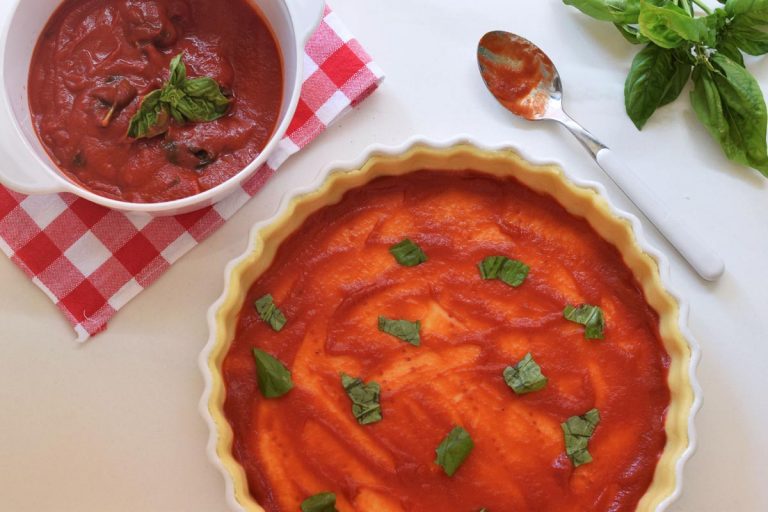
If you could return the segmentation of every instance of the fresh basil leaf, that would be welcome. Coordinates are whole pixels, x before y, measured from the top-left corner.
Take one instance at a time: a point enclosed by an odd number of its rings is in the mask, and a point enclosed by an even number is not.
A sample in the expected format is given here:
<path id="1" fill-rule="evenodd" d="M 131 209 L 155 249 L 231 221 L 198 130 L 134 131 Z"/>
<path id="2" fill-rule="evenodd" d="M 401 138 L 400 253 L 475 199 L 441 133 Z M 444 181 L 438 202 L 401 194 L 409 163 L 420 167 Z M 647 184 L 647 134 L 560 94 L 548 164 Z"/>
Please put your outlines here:
<path id="1" fill-rule="evenodd" d="M 137 112 L 131 119 L 129 123 L 128 136 L 134 138 L 150 138 L 166 132 L 170 124 L 170 117 L 167 105 L 160 101 L 161 91 L 155 90 L 144 97 Z"/>
<path id="2" fill-rule="evenodd" d="M 727 0 L 725 7 L 726 12 L 731 16 L 745 15 L 752 16 L 758 19 L 768 20 L 768 0 Z"/>
<path id="3" fill-rule="evenodd" d="M 213 79 L 204 77 L 187 80 L 182 87 L 186 97 L 176 106 L 185 116 L 189 120 L 194 122 L 211 121 L 223 116 L 227 111 L 229 107 L 229 100 L 222 94 L 218 85 Z"/>
<path id="4" fill-rule="evenodd" d="M 443 440 L 437 448 L 436 451 L 437 456 L 435 462 L 442 467 L 446 475 L 453 476 L 457 470 L 469 455 L 474 447 L 474 443 L 467 431 L 460 426 L 456 426 L 451 431 Z"/>
<path id="5" fill-rule="evenodd" d="M 727 157 L 733 161 L 753 167 L 768 177 L 768 151 L 766 147 L 766 126 L 768 119 L 765 102 L 759 85 L 753 76 L 745 69 L 722 54 L 716 52 L 709 59 L 714 71 L 701 64 L 694 71 L 694 88 L 691 94 L 691 102 L 698 117 L 715 139 L 719 142 Z"/>
<path id="6" fill-rule="evenodd" d="M 409 267 L 418 265 L 427 261 L 427 256 L 418 245 L 409 239 L 407 238 L 402 241 L 390 247 L 389 251 L 400 265 Z"/>
<path id="7" fill-rule="evenodd" d="M 537 364 L 529 352 L 523 359 L 513 366 L 509 366 L 504 369 L 503 376 L 506 383 L 515 393 L 519 395 L 541 390 L 546 386 L 548 379 L 542 374 L 540 366 Z"/>
<path id="8" fill-rule="evenodd" d="M 286 318 L 274 303 L 273 298 L 270 294 L 266 294 L 255 301 L 254 305 L 261 319 L 270 325 L 274 331 L 279 332 L 284 326 L 286 322 Z"/>
<path id="9" fill-rule="evenodd" d="M 640 8 L 640 0 L 563 0 L 564 4 L 572 6 L 578 9 L 585 14 L 598 20 L 622 24 L 627 24 L 636 23 Z"/>
<path id="10" fill-rule="evenodd" d="M 253 347 L 252 351 L 256 364 L 258 385 L 262 395 L 266 398 L 274 398 L 282 396 L 293 388 L 293 384 L 290 371 L 277 359 L 269 354 Z"/>
<path id="11" fill-rule="evenodd" d="M 600 415 L 598 409 L 594 408 L 583 415 L 569 417 L 561 426 L 564 433 L 566 453 L 571 460 L 574 467 L 591 462 L 592 458 L 588 450 L 588 443 L 596 428 L 600 421 Z"/>
<path id="12" fill-rule="evenodd" d="M 727 38 L 723 38 L 718 41 L 716 49 L 719 52 L 723 54 L 733 61 L 738 64 L 742 67 L 745 67 L 743 56 L 739 49 L 738 44 Z"/>
<path id="13" fill-rule="evenodd" d="M 638 23 L 640 32 L 653 43 L 664 48 L 676 48 L 682 45 L 687 41 L 692 42 L 705 43 L 714 45 L 716 33 L 703 18 L 692 18 L 689 13 L 673 4 L 665 4 L 657 6 L 645 0 L 641 0 L 641 5 Z"/>
<path id="14" fill-rule="evenodd" d="M 370 382 L 366 384 L 359 378 L 353 378 L 342 372 L 341 377 L 341 383 L 348 396 L 352 402 L 352 412 L 359 424 L 363 425 L 377 422 L 382 420 L 380 401 L 380 387 L 378 383 L 374 382 Z"/>
<path id="15" fill-rule="evenodd" d="M 584 335 L 586 339 L 603 339 L 604 335 L 605 323 L 603 311 L 600 307 L 587 304 L 583 304 L 577 307 L 568 304 L 564 309 L 563 314 L 565 319 L 585 326 L 585 333 Z"/>
<path id="16" fill-rule="evenodd" d="M 420 346 L 420 321 L 413 322 L 405 320 L 395 320 L 387 318 L 383 316 L 378 316 L 378 329 L 381 331 L 396 337 L 415 346 Z"/>
<path id="17" fill-rule="evenodd" d="M 180 53 L 172 59 L 169 66 L 170 70 L 170 74 L 168 84 L 175 87 L 180 87 L 186 79 L 186 66 L 182 61 L 183 53 Z"/>
<path id="18" fill-rule="evenodd" d="M 145 97 L 139 110 L 132 118 L 129 125 L 128 136 L 134 138 L 151 137 L 167 131 L 170 122 L 169 115 L 179 123 L 212 121 L 221 117 L 228 111 L 230 101 L 222 93 L 218 85 L 213 79 L 206 77 L 187 79 L 185 66 L 182 60 L 182 53 L 173 58 L 170 64 L 170 77 L 161 89 L 153 91 Z"/>
<path id="19" fill-rule="evenodd" d="M 766 24 L 748 15 L 736 16 L 724 31 L 720 39 L 731 43 L 735 45 L 742 51 L 750 55 L 759 56 L 768 53 L 768 33 L 757 28 Z"/>
<path id="20" fill-rule="evenodd" d="M 676 49 L 666 49 L 650 43 L 636 55 L 625 83 L 624 95 L 626 112 L 638 129 L 642 128 L 657 108 L 674 100 L 680 93 L 690 77 L 692 66 L 680 57 L 680 51 Z"/>
<path id="21" fill-rule="evenodd" d="M 505 256 L 490 256 L 483 259 L 478 265 L 481 277 L 483 280 L 498 279 L 513 287 L 519 287 L 525 280 L 530 270 L 529 266 L 518 260 L 511 259 Z"/>
<path id="22" fill-rule="evenodd" d="M 641 44 L 648 43 L 649 39 L 641 34 L 638 28 L 634 25 L 622 24 L 615 23 L 614 25 L 621 34 L 626 40 L 632 44 Z"/>
<path id="23" fill-rule="evenodd" d="M 179 103 L 185 96 L 184 92 L 179 88 L 172 86 L 165 86 L 161 91 L 160 100 L 167 105 L 172 116 L 178 123 L 183 124 L 186 120 L 184 114 L 178 110 L 177 106 Z"/>
<path id="24" fill-rule="evenodd" d="M 335 506 L 336 504 L 336 495 L 331 492 L 321 492 L 323 493 L 316 494 L 304 500 L 301 504 L 301 512 L 338 512 Z"/>

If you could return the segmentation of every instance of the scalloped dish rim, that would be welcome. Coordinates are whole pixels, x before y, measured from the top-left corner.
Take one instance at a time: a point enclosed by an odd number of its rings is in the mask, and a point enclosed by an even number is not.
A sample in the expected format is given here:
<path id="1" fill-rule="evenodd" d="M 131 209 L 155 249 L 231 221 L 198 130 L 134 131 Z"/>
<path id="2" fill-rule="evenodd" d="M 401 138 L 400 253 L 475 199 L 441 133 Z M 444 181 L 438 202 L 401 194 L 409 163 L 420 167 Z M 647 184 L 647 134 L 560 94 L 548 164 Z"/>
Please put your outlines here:
<path id="1" fill-rule="evenodd" d="M 260 512 L 265 511 L 249 493 L 245 471 L 232 455 L 233 432 L 223 412 L 225 390 L 220 368 L 232 340 L 238 316 L 247 291 L 256 278 L 269 267 L 281 242 L 302 225 L 308 216 L 321 207 L 338 202 L 347 190 L 363 185 L 379 176 L 404 174 L 421 169 L 463 170 L 470 169 L 498 176 L 514 176 L 529 188 L 553 197 L 571 214 L 585 218 L 600 236 L 616 247 L 640 284 L 647 301 L 658 314 L 661 337 L 670 358 L 668 379 L 670 398 L 665 425 L 667 443 L 657 464 L 651 484 L 636 507 L 638 511 L 664 511 L 681 493 L 683 466 L 695 448 L 694 417 L 701 404 L 701 391 L 694 375 L 701 353 L 686 325 L 688 306 L 669 289 L 669 262 L 663 254 L 648 244 L 638 218 L 609 204 L 604 187 L 598 183 L 573 179 L 556 163 L 535 163 L 510 145 L 486 146 L 465 136 L 448 141 L 436 142 L 415 138 L 398 147 L 373 146 L 357 161 L 330 165 L 307 187 L 285 194 L 277 212 L 270 218 L 253 226 L 246 251 L 227 265 L 225 272 L 225 290 L 208 311 L 210 338 L 200 356 L 199 363 L 205 379 L 205 390 L 199 407 L 210 428 L 208 448 L 210 458 L 224 475 L 228 502 L 235 511 Z"/>

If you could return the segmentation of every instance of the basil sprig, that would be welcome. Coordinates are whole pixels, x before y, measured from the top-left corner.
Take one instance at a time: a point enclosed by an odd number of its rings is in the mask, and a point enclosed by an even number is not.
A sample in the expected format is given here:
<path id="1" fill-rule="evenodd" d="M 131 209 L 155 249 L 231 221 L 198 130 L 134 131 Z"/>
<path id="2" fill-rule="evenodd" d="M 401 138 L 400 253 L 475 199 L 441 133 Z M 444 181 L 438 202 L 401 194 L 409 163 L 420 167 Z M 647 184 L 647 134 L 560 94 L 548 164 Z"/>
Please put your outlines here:
<path id="1" fill-rule="evenodd" d="M 592 457 L 588 450 L 588 443 L 596 428 L 600 420 L 600 415 L 598 409 L 594 408 L 583 415 L 569 417 L 561 426 L 564 433 L 564 437 L 566 453 L 571 460 L 574 467 L 577 467 L 581 465 L 593 461 Z"/>
<path id="2" fill-rule="evenodd" d="M 490 256 L 483 259 L 478 265 L 481 277 L 485 280 L 498 279 L 510 286 L 514 287 L 518 287 L 523 284 L 529 272 L 529 266 L 518 260 L 512 259 L 505 256 Z"/>
<path id="3" fill-rule="evenodd" d="M 408 238 L 390 247 L 389 251 L 400 265 L 409 267 L 418 265 L 427 261 L 427 256 L 419 246 Z"/>
<path id="4" fill-rule="evenodd" d="M 605 320 L 603 312 L 601 308 L 597 306 L 587 304 L 583 304 L 577 307 L 569 304 L 564 308 L 563 314 L 564 318 L 568 320 L 585 326 L 584 338 L 589 339 L 604 339 Z"/>
<path id="5" fill-rule="evenodd" d="M 464 428 L 456 425 L 437 447 L 436 452 L 437 456 L 435 462 L 442 467 L 446 475 L 452 476 L 463 463 L 474 448 L 474 443 L 469 434 Z"/>
<path id="6" fill-rule="evenodd" d="M 509 366 L 504 369 L 503 374 L 504 379 L 508 386 L 513 389 L 515 393 L 519 395 L 537 391 L 544 388 L 549 380 L 542 374 L 540 366 L 536 363 L 531 354 L 527 353 L 522 360 L 513 366 Z"/>
<path id="7" fill-rule="evenodd" d="M 256 365 L 258 386 L 262 394 L 266 398 L 276 398 L 284 395 L 293 388 L 293 384 L 290 371 L 276 358 L 269 354 L 259 349 L 253 348 L 252 351 Z"/>
<path id="8" fill-rule="evenodd" d="M 128 136 L 134 138 L 150 138 L 166 132 L 169 128 L 171 117 L 179 123 L 212 121 L 223 116 L 229 108 L 230 100 L 222 94 L 217 82 L 210 77 L 186 78 L 186 66 L 182 61 L 182 53 L 173 58 L 170 64 L 170 77 L 161 89 L 154 90 L 144 97 L 136 114 L 131 118 L 128 130 Z"/>
<path id="9" fill-rule="evenodd" d="M 383 332 L 387 333 L 415 346 L 420 346 L 420 321 L 413 322 L 406 320 L 400 320 L 390 319 L 383 316 L 378 316 L 378 329 Z"/>
<path id="10" fill-rule="evenodd" d="M 335 506 L 336 502 L 336 495 L 331 492 L 323 492 L 314 495 L 304 500 L 300 506 L 302 512 L 338 512 Z"/>
<path id="11" fill-rule="evenodd" d="M 254 305 L 261 319 L 270 325 L 273 330 L 279 332 L 284 326 L 286 322 L 286 318 L 274 303 L 273 298 L 269 293 L 254 301 Z"/>
<path id="12" fill-rule="evenodd" d="M 359 378 L 353 378 L 343 372 L 341 375 L 341 383 L 348 396 L 352 402 L 352 412 L 359 424 L 364 425 L 377 422 L 382 420 L 380 401 L 380 387 L 378 383 L 374 382 L 370 382 L 366 384 Z"/>
<path id="13" fill-rule="evenodd" d="M 641 129 L 658 108 L 675 100 L 692 77 L 694 86 L 689 98 L 698 118 L 732 161 L 752 167 L 768 177 L 768 147 L 766 143 L 766 130 L 768 115 L 763 94 L 757 81 L 745 68 L 742 53 L 757 55 L 768 53 L 768 0 L 720 0 L 724 7 L 712 10 L 700 0 L 562 0 L 594 18 L 613 23 L 630 43 L 646 45 L 635 57 L 625 83 L 625 110 L 637 128 Z M 704 14 L 699 16 L 694 6 L 698 6 Z"/>

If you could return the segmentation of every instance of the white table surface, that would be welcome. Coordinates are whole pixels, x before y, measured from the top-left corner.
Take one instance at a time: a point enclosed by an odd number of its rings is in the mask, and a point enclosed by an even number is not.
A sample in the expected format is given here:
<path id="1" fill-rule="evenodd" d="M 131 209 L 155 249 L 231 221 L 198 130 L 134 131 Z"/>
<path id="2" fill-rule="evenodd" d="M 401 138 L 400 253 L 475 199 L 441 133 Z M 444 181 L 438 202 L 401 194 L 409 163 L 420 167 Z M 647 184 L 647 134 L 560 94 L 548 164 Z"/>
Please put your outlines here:
<path id="1" fill-rule="evenodd" d="M 283 192 L 313 179 L 329 161 L 358 157 L 370 143 L 398 144 L 416 133 L 442 140 L 464 132 L 488 143 L 512 142 L 537 159 L 563 161 L 575 176 L 607 182 L 585 151 L 562 128 L 547 124 L 526 124 L 501 109 L 483 88 L 475 61 L 476 42 L 487 30 L 504 29 L 529 37 L 550 53 L 564 80 L 568 111 L 629 162 L 676 214 L 702 231 L 727 262 L 727 274 L 716 284 L 703 283 L 646 221 L 648 239 L 670 256 L 673 287 L 691 303 L 690 326 L 704 353 L 698 375 L 704 390 L 704 405 L 695 421 L 700 445 L 685 470 L 683 495 L 670 511 L 768 511 L 768 449 L 767 422 L 768 297 L 768 182 L 754 171 L 730 164 L 696 120 L 685 93 L 676 103 L 659 111 L 639 133 L 623 112 L 623 81 L 635 50 L 610 25 L 591 21 L 556 0 L 330 0 L 332 6 L 387 73 L 387 79 L 375 94 L 285 165 L 263 191 L 213 236 L 175 264 L 169 272 L 120 311 L 106 331 L 84 344 L 75 343 L 72 329 L 52 303 L 6 257 L 0 261 L 0 510 L 18 512 L 162 511 L 207 512 L 226 511 L 223 480 L 206 458 L 207 429 L 197 410 L 203 382 L 195 361 L 207 338 L 205 311 L 222 291 L 224 264 L 244 250 L 250 225 L 272 214 Z M 768 59 L 751 59 L 749 66 L 768 92 Z M 611 199 L 621 208 L 638 213 L 612 183 L 606 183 Z M 4 12 L 10 0 L 0 0 Z"/>

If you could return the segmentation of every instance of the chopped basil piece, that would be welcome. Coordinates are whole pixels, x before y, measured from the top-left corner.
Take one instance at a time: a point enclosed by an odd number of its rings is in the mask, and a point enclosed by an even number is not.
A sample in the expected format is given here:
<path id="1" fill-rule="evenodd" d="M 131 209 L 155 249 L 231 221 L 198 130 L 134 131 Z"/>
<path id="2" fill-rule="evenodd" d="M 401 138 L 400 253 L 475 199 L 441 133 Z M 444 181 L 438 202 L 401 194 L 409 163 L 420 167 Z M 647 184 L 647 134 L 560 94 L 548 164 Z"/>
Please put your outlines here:
<path id="1" fill-rule="evenodd" d="M 459 426 L 453 428 L 436 449 L 436 457 L 435 463 L 442 466 L 446 475 L 452 476 L 467 458 L 474 447 L 474 443 L 466 430 Z"/>
<path id="2" fill-rule="evenodd" d="M 567 421 L 561 424 L 564 435 L 566 450 L 567 455 L 571 460 L 574 467 L 591 462 L 592 458 L 587 449 L 589 440 L 593 434 L 596 427 L 600 421 L 600 417 L 598 409 L 594 408 L 583 415 L 570 417 Z"/>
<path id="3" fill-rule="evenodd" d="M 420 328 L 420 321 L 413 322 L 405 320 L 397 320 L 389 319 L 383 316 L 378 316 L 378 326 L 379 330 L 396 337 L 415 346 L 420 346 L 420 336 L 419 332 Z"/>
<path id="4" fill-rule="evenodd" d="M 274 331 L 280 331 L 286 323 L 286 319 L 282 312 L 277 307 L 274 303 L 273 298 L 271 294 L 267 294 L 255 301 L 254 305 L 261 319 L 268 323 Z"/>
<path id="5" fill-rule="evenodd" d="M 301 504 L 301 512 L 338 512 L 335 506 L 336 502 L 336 495 L 331 492 L 322 492 L 305 499 Z"/>
<path id="6" fill-rule="evenodd" d="M 498 279 L 510 286 L 515 287 L 519 287 L 525 280 L 530 270 L 529 266 L 518 260 L 511 259 L 505 256 L 490 256 L 483 259 L 478 265 L 481 276 L 483 280 Z"/>
<path id="7" fill-rule="evenodd" d="M 604 314 L 600 307 L 586 304 L 575 307 L 569 304 L 564 309 L 563 314 L 566 319 L 585 326 L 585 333 L 584 335 L 586 339 L 603 339 L 605 326 Z"/>
<path id="8" fill-rule="evenodd" d="M 259 349 L 253 348 L 252 352 L 256 363 L 258 385 L 262 395 L 266 398 L 274 398 L 279 397 L 285 394 L 293 388 L 293 384 L 290 371 L 277 359 L 269 354 Z"/>
<path id="9" fill-rule="evenodd" d="M 380 401 L 380 387 L 378 383 L 372 382 L 366 384 L 359 378 L 353 378 L 342 372 L 341 377 L 341 383 L 352 403 L 352 412 L 359 424 L 363 425 L 377 422 L 382 420 Z"/>
<path id="10" fill-rule="evenodd" d="M 420 247 L 409 239 L 407 238 L 400 242 L 390 247 L 389 251 L 394 257 L 399 264 L 408 267 L 415 266 L 427 261 L 427 257 Z"/>
<path id="11" fill-rule="evenodd" d="M 541 368 L 535 361 L 529 352 L 523 359 L 514 366 L 507 366 L 503 372 L 504 379 L 508 386 L 513 389 L 515 393 L 519 395 L 537 391 L 545 387 L 548 380 L 541 372 Z"/>

